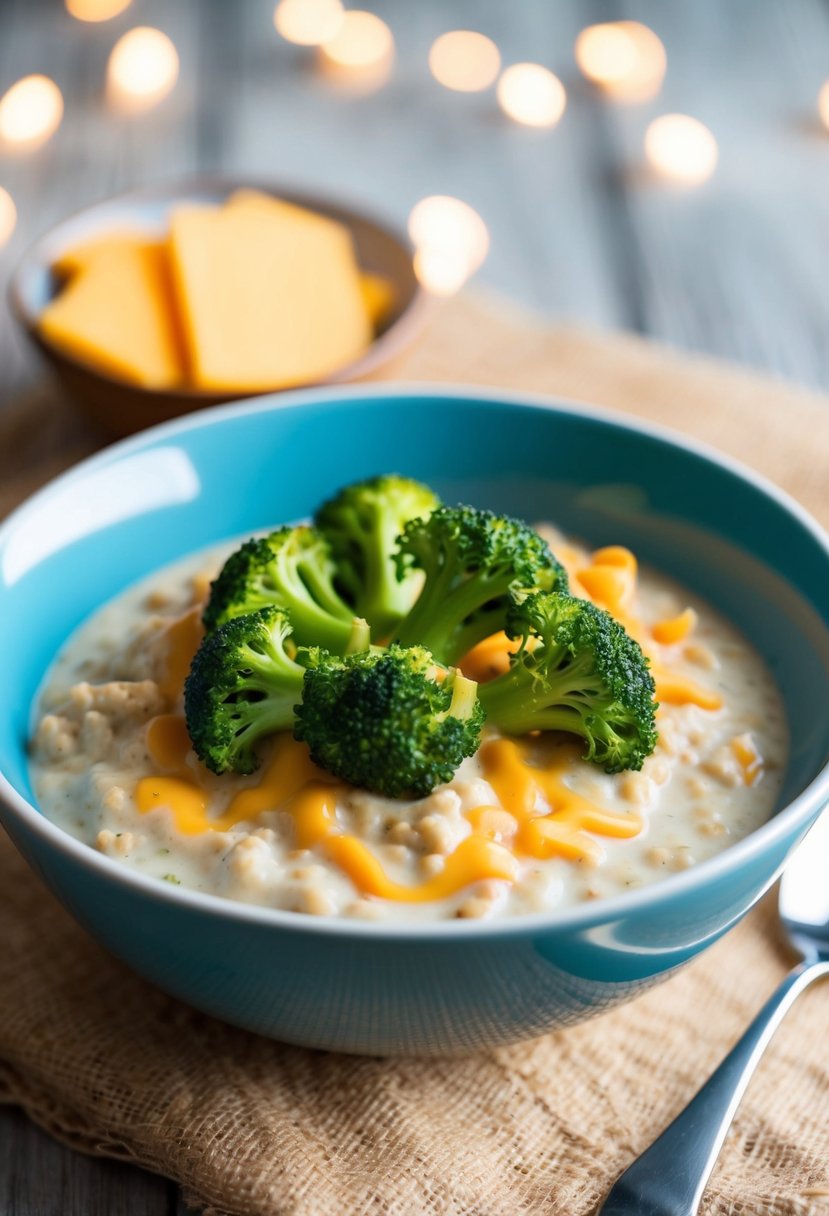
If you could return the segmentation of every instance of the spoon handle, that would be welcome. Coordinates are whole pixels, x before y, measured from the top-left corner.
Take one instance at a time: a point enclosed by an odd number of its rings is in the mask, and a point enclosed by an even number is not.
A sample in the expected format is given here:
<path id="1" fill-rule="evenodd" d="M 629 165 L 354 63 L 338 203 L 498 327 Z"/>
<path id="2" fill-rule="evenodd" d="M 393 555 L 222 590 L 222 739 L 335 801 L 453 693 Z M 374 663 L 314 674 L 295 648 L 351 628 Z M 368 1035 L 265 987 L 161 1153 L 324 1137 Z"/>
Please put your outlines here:
<path id="1" fill-rule="evenodd" d="M 829 972 L 829 961 L 801 963 L 791 971 L 760 1011 L 742 1037 L 692 1100 L 651 1146 L 624 1171 L 611 1190 L 597 1216 L 695 1216 L 705 1187 L 739 1103 L 766 1046 L 793 1002 L 810 983 Z"/>

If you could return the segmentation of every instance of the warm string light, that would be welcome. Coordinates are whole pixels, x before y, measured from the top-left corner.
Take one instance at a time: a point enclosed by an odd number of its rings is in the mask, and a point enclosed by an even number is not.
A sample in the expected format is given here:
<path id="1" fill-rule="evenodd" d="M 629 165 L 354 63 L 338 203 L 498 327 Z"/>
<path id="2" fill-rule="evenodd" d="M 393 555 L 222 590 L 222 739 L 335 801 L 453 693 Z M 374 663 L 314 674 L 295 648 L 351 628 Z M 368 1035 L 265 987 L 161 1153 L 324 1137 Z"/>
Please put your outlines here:
<path id="1" fill-rule="evenodd" d="M 667 63 L 664 45 L 655 33 L 645 25 L 634 21 L 618 21 L 591 26 L 580 32 L 575 45 L 575 59 L 582 73 L 609 96 L 623 102 L 641 102 L 655 97 L 663 84 Z"/>
<path id="2" fill-rule="evenodd" d="M 823 85 L 820 90 L 818 98 L 818 109 L 821 120 L 824 126 L 829 130 L 829 79 Z"/>
<path id="3" fill-rule="evenodd" d="M 10 193 L 0 186 L 0 249 L 5 245 L 11 236 L 16 225 L 17 215 L 16 207 Z"/>
<path id="4" fill-rule="evenodd" d="M 703 123 L 687 115 L 669 114 L 655 119 L 648 127 L 645 136 L 645 154 L 650 165 L 665 178 L 686 185 L 698 185 L 709 179 L 715 170 L 718 158 L 718 147 L 714 135 Z"/>
<path id="5" fill-rule="evenodd" d="M 89 23 L 94 23 L 106 21 L 122 13 L 129 7 L 131 0 L 65 0 L 66 8 L 69 14 L 78 20 Z"/>
<path id="6" fill-rule="evenodd" d="M 320 46 L 318 52 L 320 64 L 327 77 L 365 92 L 378 87 L 389 78 L 394 58 L 394 41 L 390 28 L 383 20 L 371 12 L 359 10 L 345 11 L 337 32 Z"/>
<path id="7" fill-rule="evenodd" d="M 36 74 L 25 77 L 13 84 L 0 100 L 0 141 L 13 145 L 27 146 L 33 148 L 42 145 L 54 134 L 61 122 L 64 108 L 63 97 L 57 85 L 48 77 Z"/>
<path id="8" fill-rule="evenodd" d="M 353 84 L 375 87 L 388 77 L 394 58 L 394 40 L 388 25 L 373 13 L 358 10 L 344 11 L 340 0 L 279 0 L 273 15 L 275 28 L 288 42 L 318 47 L 319 61 L 326 73 Z M 449 295 L 457 292 L 486 259 L 490 236 L 482 218 L 466 202 L 446 196 L 432 196 L 415 205 L 409 218 L 409 231 L 416 248 L 415 267 L 419 280 L 435 294 Z M 584 76 L 616 100 L 642 101 L 657 95 L 667 70 L 664 45 L 652 30 L 638 22 L 622 21 L 590 26 L 576 40 L 575 59 Z M 178 79 L 179 57 L 173 42 L 159 30 L 139 26 L 121 37 L 111 52 L 107 74 L 109 97 L 120 108 L 133 111 L 151 108 L 169 94 Z M 701 122 L 686 115 L 671 114 L 652 121 L 645 134 L 645 154 L 652 167 L 669 180 L 697 185 L 713 175 L 719 151 L 714 136 Z M 465 93 L 490 88 L 500 70 L 500 54 L 493 40 L 475 31 L 456 29 L 437 38 L 429 51 L 429 67 L 435 79 L 447 88 Z M 60 126 L 64 102 L 55 82 L 38 74 L 16 82 L 0 101 L 0 138 L 10 143 L 39 146 Z M 535 127 L 555 127 L 566 109 L 567 93 L 558 77 L 538 63 L 518 63 L 507 68 L 498 80 L 497 97 L 502 110 L 516 122 Z M 65 0 L 67 11 L 78 20 L 90 22 L 109 20 L 129 7 L 131 0 Z M 18 214 L 11 196 L 0 186 L 0 246 L 10 239 Z M 829 79 L 820 91 L 818 106 L 822 121 L 829 129 Z"/>
<path id="9" fill-rule="evenodd" d="M 516 122 L 533 127 L 553 127 L 558 123 L 566 107 L 566 92 L 562 83 L 553 73 L 541 65 L 533 63 L 520 63 L 511 66 L 504 71 L 497 85 L 497 97 L 503 111 Z"/>
<path id="10" fill-rule="evenodd" d="M 343 22 L 344 12 L 341 0 L 280 0 L 274 11 L 273 18 L 275 29 L 285 40 L 301 46 L 318 46 L 330 40 L 336 36 Z"/>
<path id="11" fill-rule="evenodd" d="M 429 67 L 435 79 L 447 88 L 462 92 L 473 92 L 485 90 L 495 82 L 500 68 L 500 53 L 495 43 L 485 35 L 474 31 L 457 30 L 445 33 L 435 40 L 429 52 Z"/>
<path id="12" fill-rule="evenodd" d="M 448 196 L 429 196 L 416 204 L 409 217 L 408 230 L 416 251 L 414 261 L 415 271 L 420 282 L 435 294 L 447 296 L 456 293 L 485 260 L 489 247 L 489 233 L 483 220 L 473 208 L 461 200 Z"/>
<path id="13" fill-rule="evenodd" d="M 107 90 L 109 98 L 118 109 L 133 113 L 147 110 L 160 102 L 172 91 L 178 78 L 179 58 L 175 46 L 168 36 L 158 29 L 147 27 L 136 27 L 123 35 L 112 49 L 107 67 Z"/>

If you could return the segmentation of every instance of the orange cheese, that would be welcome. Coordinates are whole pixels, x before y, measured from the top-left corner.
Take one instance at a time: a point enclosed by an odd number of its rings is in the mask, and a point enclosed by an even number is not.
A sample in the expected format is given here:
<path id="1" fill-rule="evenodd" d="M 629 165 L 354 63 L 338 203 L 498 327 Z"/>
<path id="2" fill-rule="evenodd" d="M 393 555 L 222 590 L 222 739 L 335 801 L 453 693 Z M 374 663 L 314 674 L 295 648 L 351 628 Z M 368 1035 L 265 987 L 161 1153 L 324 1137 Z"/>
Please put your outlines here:
<path id="1" fill-rule="evenodd" d="M 86 258 L 82 250 L 74 262 L 67 256 L 62 265 L 78 267 L 60 294 L 42 312 L 38 326 L 44 339 L 70 356 L 99 368 L 102 372 L 151 388 L 166 388 L 181 382 L 183 375 L 182 357 L 174 319 L 166 259 L 160 246 L 142 241 L 113 239 L 100 245 L 93 256 Z"/>
<path id="2" fill-rule="evenodd" d="M 593 552 L 590 565 L 578 570 L 577 577 L 588 596 L 617 617 L 622 617 L 635 592 L 637 571 L 637 563 L 633 553 L 621 546 L 610 546 Z"/>
<path id="3" fill-rule="evenodd" d="M 633 812 L 619 813 L 606 810 L 569 788 L 565 779 L 578 755 L 578 748 L 568 743 L 558 748 L 553 763 L 542 769 L 529 764 L 523 747 L 514 740 L 501 738 L 487 741 L 480 750 L 485 776 L 516 825 L 515 844 L 520 852 L 541 859 L 558 856 L 573 860 L 597 863 L 603 858 L 604 851 L 597 837 L 630 838 L 643 830 L 643 819 Z M 481 808 L 469 813 L 468 817 L 477 831 L 504 831 L 504 823 L 497 827 Z"/>
<path id="4" fill-rule="evenodd" d="M 335 863 L 347 874 L 362 893 L 399 902 L 427 902 L 446 898 L 483 879 L 499 879 L 513 882 L 518 876 L 518 864 L 510 852 L 496 843 L 473 834 L 462 841 L 455 850 L 446 858 L 444 868 L 439 874 L 421 884 L 408 885 L 395 882 L 386 875 L 381 864 L 368 847 L 355 837 L 346 835 L 332 836 L 326 841 L 325 850 Z"/>
<path id="5" fill-rule="evenodd" d="M 155 763 L 166 772 L 183 771 L 191 745 L 184 717 L 178 714 L 160 714 L 149 721 L 146 738 L 148 752 Z"/>
<path id="6" fill-rule="evenodd" d="M 568 746 L 563 747 L 552 767 L 542 770 L 529 765 L 519 744 L 506 739 L 492 740 L 484 746 L 483 759 L 486 775 L 508 810 L 484 806 L 471 809 L 466 816 L 472 831 L 446 859 L 442 872 L 423 883 L 408 885 L 389 879 L 378 857 L 358 838 L 343 832 L 336 819 L 338 784 L 312 764 L 306 748 L 286 733 L 278 738 L 273 756 L 259 781 L 237 792 L 221 814 L 207 814 L 208 792 L 197 772 L 186 769 L 188 744 L 182 718 L 165 714 L 150 723 L 147 743 L 154 761 L 171 773 L 143 778 L 137 783 L 134 801 L 142 814 L 166 807 L 180 833 L 194 835 L 209 831 L 230 832 L 238 823 L 255 821 L 264 811 L 285 810 L 293 819 L 296 848 L 320 850 L 337 865 L 363 894 L 403 902 L 423 902 L 445 898 L 487 878 L 515 882 L 520 867 L 513 851 L 538 858 L 560 857 L 597 862 L 604 855 L 598 837 L 630 837 L 642 831 L 640 816 L 607 811 L 570 790 L 562 779 L 576 752 Z"/>
<path id="7" fill-rule="evenodd" d="M 271 760 L 256 783 L 237 791 L 221 814 L 208 815 L 209 787 L 205 784 L 206 772 L 200 765 L 188 768 L 189 741 L 183 717 L 166 713 L 151 720 L 147 732 L 147 746 L 153 761 L 167 773 L 139 779 L 135 791 L 135 803 L 142 814 L 164 807 L 172 814 L 177 830 L 186 835 L 194 835 L 209 831 L 229 831 L 238 823 L 255 821 L 263 812 L 289 807 L 294 815 L 297 847 L 310 848 L 333 829 L 336 804 L 336 783 L 312 763 L 306 747 L 294 741 L 288 732 L 279 736 Z"/>
<path id="8" fill-rule="evenodd" d="M 461 660 L 461 667 L 463 674 L 479 683 L 483 683 L 507 672 L 510 665 L 510 657 L 520 648 L 520 640 L 510 640 L 504 631 L 500 631 L 484 639 L 470 650 Z"/>
<path id="9" fill-rule="evenodd" d="M 204 635 L 204 631 L 201 618 L 201 607 L 197 605 L 172 621 L 166 628 L 163 640 L 165 647 L 165 670 L 159 681 L 160 688 L 169 701 L 174 703 L 182 697 L 184 684 L 194 656 Z"/>
<path id="10" fill-rule="evenodd" d="M 672 645 L 684 640 L 692 633 L 697 623 L 697 613 L 689 607 L 675 617 L 657 622 L 652 627 L 652 635 L 657 642 L 663 645 Z"/>
<path id="11" fill-rule="evenodd" d="M 656 687 L 656 696 L 659 704 L 674 704 L 678 705 L 691 704 L 708 711 L 717 711 L 723 707 L 722 697 L 715 691 L 705 688 L 688 678 L 673 672 L 655 662 L 651 667 Z"/>
<path id="12" fill-rule="evenodd" d="M 731 741 L 731 749 L 743 769 L 745 785 L 752 786 L 758 783 L 763 774 L 763 758 L 751 734 L 745 733 L 735 737 Z"/>
<path id="13" fill-rule="evenodd" d="M 221 207 L 187 204 L 174 209 L 170 223 L 169 256 L 191 373 L 197 387 L 214 390 L 255 391 L 317 381 L 360 356 L 373 337 L 350 235 L 342 225 L 279 200 L 245 190 Z"/>
<path id="14" fill-rule="evenodd" d="M 274 753 L 260 780 L 235 794 L 222 814 L 208 814 L 208 791 L 197 772 L 186 769 L 189 746 L 183 718 L 173 715 L 161 715 L 150 722 L 147 735 L 148 748 L 155 763 L 175 775 L 152 775 L 138 780 L 134 795 L 137 809 L 144 814 L 165 808 L 171 815 L 178 831 L 189 836 L 211 831 L 229 832 L 239 823 L 255 821 L 264 811 L 285 810 L 293 819 L 296 848 L 321 850 L 345 873 L 361 893 L 403 902 L 424 902 L 448 897 L 485 878 L 514 881 L 518 874 L 518 863 L 510 851 L 501 845 L 495 825 L 482 819 L 479 830 L 468 836 L 448 858 L 442 871 L 425 882 L 411 885 L 398 883 L 387 876 L 380 861 L 367 845 L 341 830 L 336 815 L 338 784 L 312 764 L 306 747 L 286 733 L 278 737 Z M 501 811 L 501 828 L 512 819 Z"/>
<path id="15" fill-rule="evenodd" d="M 90 238 L 61 252 L 52 264 L 52 270 L 59 276 L 68 278 L 85 269 L 102 254 L 117 251 L 125 245 L 132 247 L 162 249 L 164 242 L 158 239 L 142 235 L 138 230 L 113 230 L 104 234 Z"/>
<path id="16" fill-rule="evenodd" d="M 395 303 L 395 291 L 392 282 L 383 276 L 367 272 L 363 272 L 360 277 L 360 284 L 364 305 L 372 326 L 376 330 L 383 327 L 391 314 Z"/>

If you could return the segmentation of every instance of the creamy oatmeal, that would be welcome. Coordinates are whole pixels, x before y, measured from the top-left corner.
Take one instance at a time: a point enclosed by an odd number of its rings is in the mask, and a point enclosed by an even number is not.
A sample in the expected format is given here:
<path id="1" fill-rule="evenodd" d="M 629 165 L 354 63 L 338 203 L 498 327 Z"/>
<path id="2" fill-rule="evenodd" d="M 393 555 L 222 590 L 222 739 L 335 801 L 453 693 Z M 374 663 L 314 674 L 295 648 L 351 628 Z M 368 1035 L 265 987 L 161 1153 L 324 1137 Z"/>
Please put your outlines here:
<path id="1" fill-rule="evenodd" d="M 208 584 L 226 553 L 191 559 L 167 569 L 106 606 L 72 638 L 50 672 L 38 707 L 32 757 L 35 793 L 44 812 L 68 832 L 128 866 L 163 880 L 242 901 L 306 913 L 401 921 L 502 916 L 549 910 L 620 893 L 698 863 L 754 830 L 772 814 L 787 750 L 780 696 L 759 657 L 731 625 L 700 600 L 657 573 L 637 570 L 634 555 L 616 545 L 589 554 L 542 525 L 540 529 L 570 572 L 571 590 L 610 610 L 640 642 L 650 658 L 657 688 L 659 743 L 640 771 L 610 775 L 579 759 L 579 742 L 556 735 L 509 739 L 486 729 L 479 753 L 464 762 L 453 780 L 418 802 L 399 802 L 345 786 L 312 765 L 303 746 L 284 734 L 261 748 L 262 767 L 250 777 L 209 774 L 190 749 L 182 713 L 182 685 L 200 635 L 200 614 Z M 496 637 L 476 647 L 462 666 L 479 682 L 509 663 L 504 640 Z"/>

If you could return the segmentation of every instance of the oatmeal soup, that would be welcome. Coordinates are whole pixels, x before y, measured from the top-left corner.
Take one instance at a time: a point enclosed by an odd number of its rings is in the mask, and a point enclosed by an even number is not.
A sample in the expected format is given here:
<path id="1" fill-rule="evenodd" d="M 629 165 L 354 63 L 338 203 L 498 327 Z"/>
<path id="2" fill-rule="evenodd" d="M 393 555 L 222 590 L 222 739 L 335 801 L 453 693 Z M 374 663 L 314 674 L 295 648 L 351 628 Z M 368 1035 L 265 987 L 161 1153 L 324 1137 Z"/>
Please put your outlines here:
<path id="1" fill-rule="evenodd" d="M 390 798 L 348 784 L 313 764 L 306 746 L 284 730 L 261 743 L 256 772 L 215 774 L 196 758 L 185 722 L 183 688 L 192 657 L 201 641 L 203 604 L 225 552 L 202 555 L 169 567 L 104 607 L 72 637 L 48 676 L 39 704 L 31 755 L 35 789 L 42 811 L 71 834 L 127 866 L 168 882 L 248 902 L 302 913 L 400 921 L 493 917 L 542 912 L 620 894 L 707 859 L 759 827 L 775 808 L 786 752 L 785 724 L 778 692 L 759 657 L 734 627 L 695 595 L 654 571 L 638 568 L 634 554 L 616 545 L 590 553 L 543 524 L 539 530 L 569 574 L 570 593 L 609 611 L 646 652 L 655 684 L 658 740 L 639 770 L 611 772 L 584 760 L 584 740 L 551 729 L 512 737 L 486 721 L 477 751 L 463 759 L 453 777 L 421 798 Z M 463 673 L 481 687 L 507 669 L 518 644 L 499 632 L 475 645 L 459 662 Z"/>

